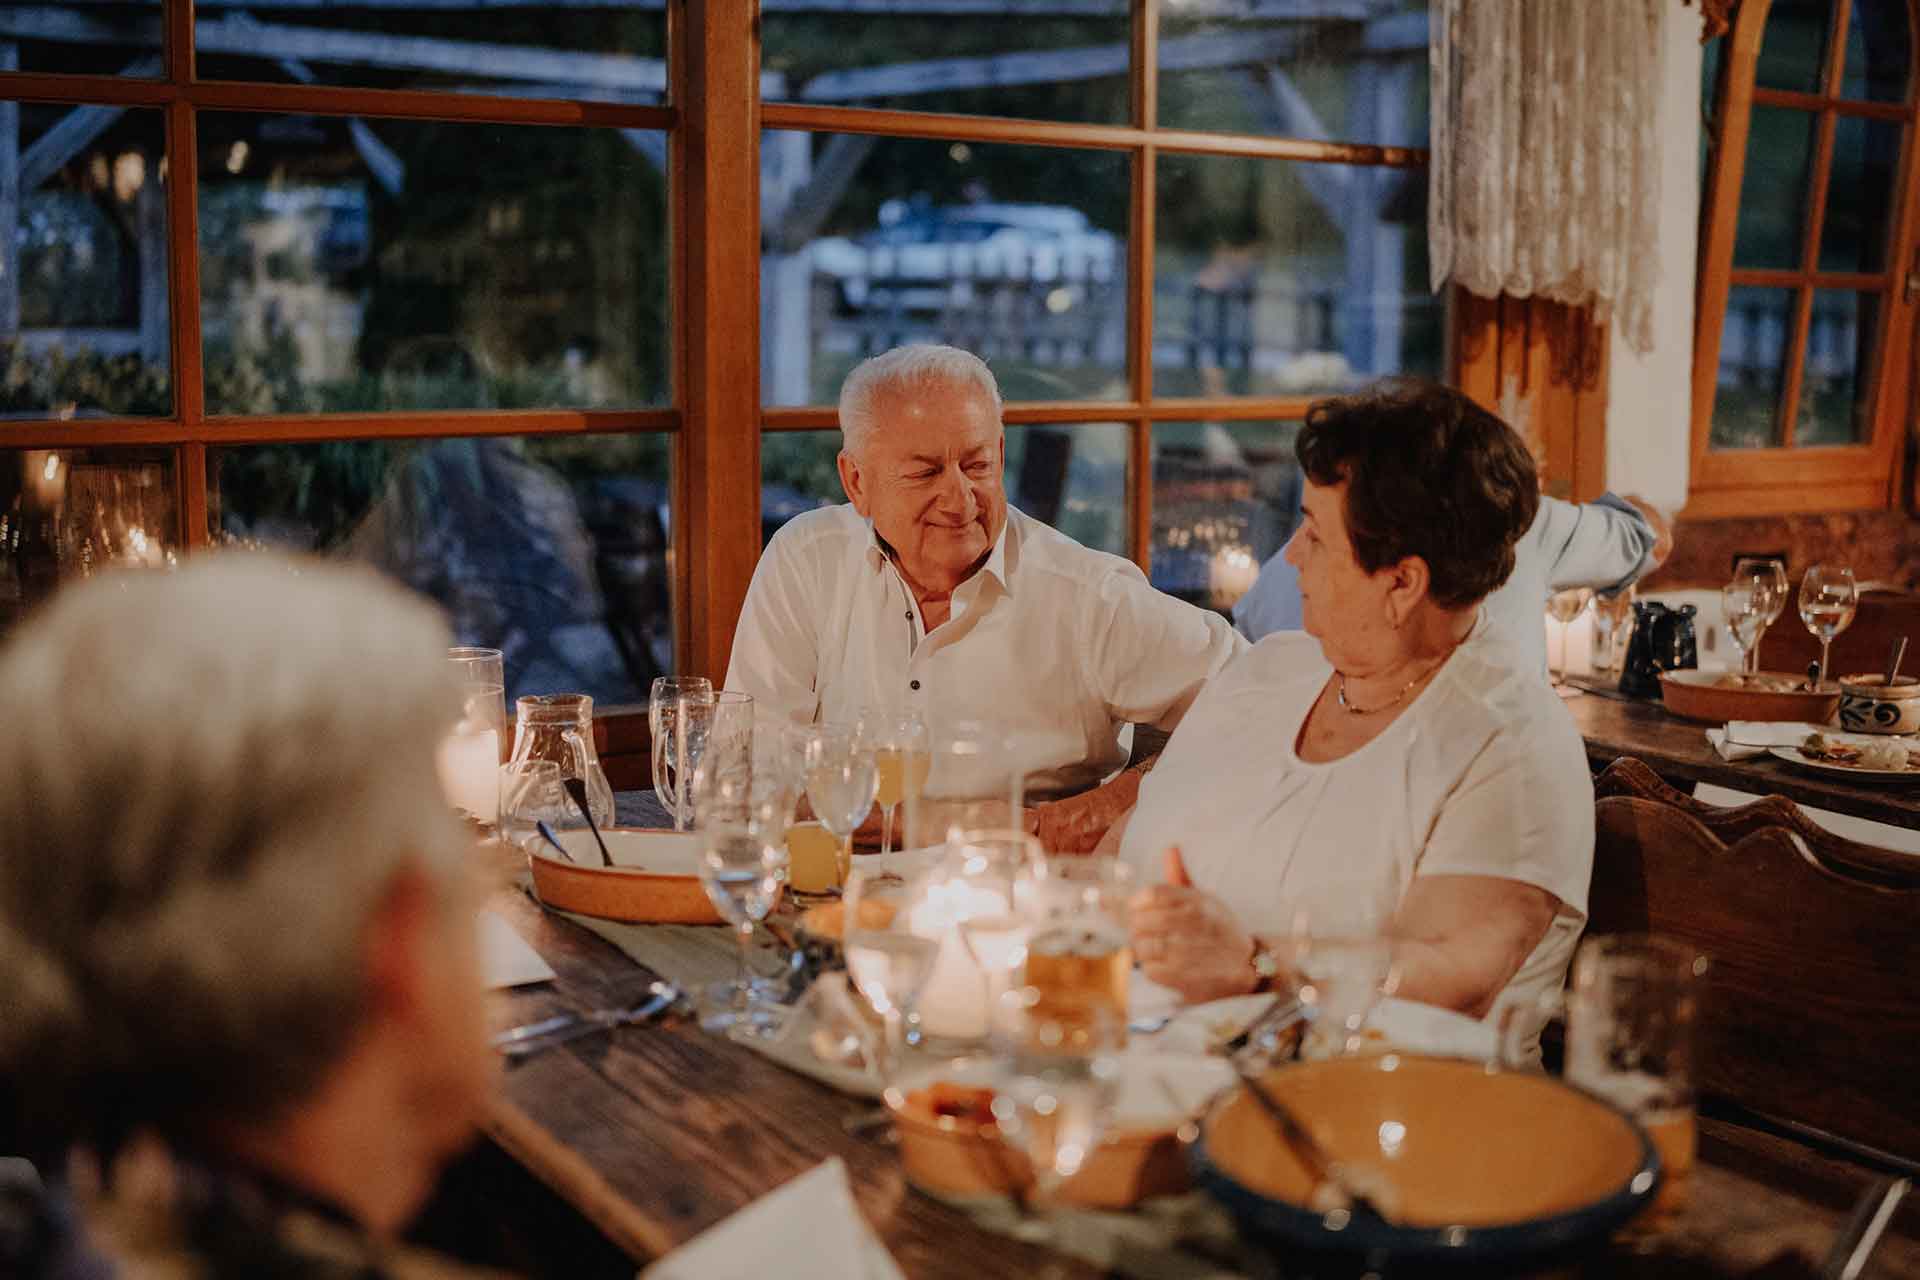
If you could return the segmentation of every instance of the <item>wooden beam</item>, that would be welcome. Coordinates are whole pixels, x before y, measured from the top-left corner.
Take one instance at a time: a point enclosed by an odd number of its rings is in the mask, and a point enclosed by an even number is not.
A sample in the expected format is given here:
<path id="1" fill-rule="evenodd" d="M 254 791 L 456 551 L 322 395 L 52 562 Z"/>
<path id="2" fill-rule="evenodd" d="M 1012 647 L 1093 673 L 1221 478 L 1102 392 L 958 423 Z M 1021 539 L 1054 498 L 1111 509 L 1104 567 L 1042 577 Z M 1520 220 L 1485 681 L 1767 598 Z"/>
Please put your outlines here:
<path id="1" fill-rule="evenodd" d="M 0 99 L 0 339 L 13 340 L 20 335 L 20 312 L 18 227 L 23 191 L 20 180 L 19 105 L 16 101 Z M 18 43 L 0 41 L 0 73 L 17 70 L 19 63 Z"/>
<path id="2" fill-rule="evenodd" d="M 24 193 L 34 191 L 89 145 L 125 113 L 126 107 L 91 104 L 75 107 L 48 129 L 19 156 L 18 188 Z M 157 55 L 145 55 L 130 62 L 122 70 L 121 75 L 135 78 L 152 77 L 160 72 L 163 60 Z"/>
<path id="3" fill-rule="evenodd" d="M 877 136 L 869 134 L 837 134 L 832 137 L 807 179 L 775 214 L 767 219 L 761 233 L 762 244 L 771 252 L 796 253 L 814 237 L 878 142 Z"/>

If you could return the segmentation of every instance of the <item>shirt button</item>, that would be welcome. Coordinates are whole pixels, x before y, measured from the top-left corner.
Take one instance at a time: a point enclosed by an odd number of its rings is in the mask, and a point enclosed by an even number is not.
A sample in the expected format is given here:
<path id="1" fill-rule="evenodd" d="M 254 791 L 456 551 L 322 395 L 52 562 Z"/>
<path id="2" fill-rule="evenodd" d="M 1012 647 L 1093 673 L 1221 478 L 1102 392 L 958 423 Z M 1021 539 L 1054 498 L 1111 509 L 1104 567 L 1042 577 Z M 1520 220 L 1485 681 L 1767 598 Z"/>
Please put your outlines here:
<path id="1" fill-rule="evenodd" d="M 906 621 L 913 621 L 914 617 L 913 612 L 909 610 L 905 614 Z"/>
<path id="2" fill-rule="evenodd" d="M 914 691 L 919 691 L 921 688 L 921 682 L 916 679 L 910 682 L 910 689 Z"/>

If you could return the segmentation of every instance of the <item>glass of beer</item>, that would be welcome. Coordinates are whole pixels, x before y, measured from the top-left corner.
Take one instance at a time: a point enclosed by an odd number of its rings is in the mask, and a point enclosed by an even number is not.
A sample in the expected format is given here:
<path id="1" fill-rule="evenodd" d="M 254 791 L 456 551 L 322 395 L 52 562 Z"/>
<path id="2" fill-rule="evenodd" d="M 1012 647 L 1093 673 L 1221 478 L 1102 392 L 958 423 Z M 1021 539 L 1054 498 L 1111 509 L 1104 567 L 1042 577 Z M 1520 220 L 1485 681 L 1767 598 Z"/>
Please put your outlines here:
<path id="1" fill-rule="evenodd" d="M 1567 997 L 1566 1080 L 1610 1101 L 1636 1118 L 1649 1134 L 1663 1164 L 1663 1182 L 1649 1209 L 1634 1225 L 1635 1231 L 1657 1231 L 1669 1225 L 1686 1203 L 1689 1176 L 1695 1160 L 1695 1031 L 1700 993 L 1709 964 L 1705 955 L 1679 940 L 1650 935 L 1617 935 L 1588 938 L 1577 952 Z"/>
<path id="2" fill-rule="evenodd" d="M 926 724 L 918 715 L 869 713 L 860 718 L 860 731 L 873 748 L 878 777 L 877 803 L 883 814 L 881 854 L 892 853 L 895 816 L 898 806 L 910 795 L 917 797 L 925 785 L 931 768 L 929 734 Z"/>
<path id="3" fill-rule="evenodd" d="M 1025 962 L 1025 986 L 1030 990 L 1033 1010 L 1068 1027 L 1073 1037 L 1092 1036 L 1098 1011 L 1106 1011 L 1124 1029 L 1128 1013 L 1128 991 L 1132 960 L 1126 907 L 1134 882 L 1131 868 L 1111 857 L 1071 856 L 1043 858 L 1019 887 L 1018 900 L 1029 922 Z"/>

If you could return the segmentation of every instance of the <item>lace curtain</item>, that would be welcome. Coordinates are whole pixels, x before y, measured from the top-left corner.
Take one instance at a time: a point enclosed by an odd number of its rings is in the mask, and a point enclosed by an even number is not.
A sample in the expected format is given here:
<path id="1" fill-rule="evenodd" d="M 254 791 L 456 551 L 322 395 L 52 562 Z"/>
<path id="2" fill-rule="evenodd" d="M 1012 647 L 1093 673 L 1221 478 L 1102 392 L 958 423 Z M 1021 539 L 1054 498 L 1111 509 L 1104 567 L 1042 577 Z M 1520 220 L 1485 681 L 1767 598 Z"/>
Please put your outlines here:
<path id="1" fill-rule="evenodd" d="M 1661 28 L 1664 0 L 1434 0 L 1431 51 L 1432 117 L 1429 222 L 1432 284 L 1436 290 L 1448 279 L 1481 296 L 1540 297 L 1592 309 L 1597 321 L 1614 324 L 1637 352 L 1651 349 L 1651 294 L 1658 271 L 1659 140 L 1654 117 L 1662 86 Z"/>

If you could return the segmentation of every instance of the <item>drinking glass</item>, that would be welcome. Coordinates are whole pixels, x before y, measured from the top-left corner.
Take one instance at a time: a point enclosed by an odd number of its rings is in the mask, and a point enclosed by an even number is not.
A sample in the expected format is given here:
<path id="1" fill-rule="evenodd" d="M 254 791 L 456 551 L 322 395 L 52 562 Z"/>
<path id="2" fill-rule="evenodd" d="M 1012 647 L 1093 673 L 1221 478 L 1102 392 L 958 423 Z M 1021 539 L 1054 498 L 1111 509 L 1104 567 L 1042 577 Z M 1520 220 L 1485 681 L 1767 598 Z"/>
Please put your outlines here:
<path id="1" fill-rule="evenodd" d="M 1556 688 L 1569 691 L 1570 687 L 1565 685 L 1566 665 L 1567 625 L 1577 619 L 1586 606 L 1593 592 L 1586 588 L 1574 588 L 1554 593 L 1548 598 L 1546 606 L 1547 616 L 1561 623 L 1558 648 L 1560 659 L 1557 670 L 1550 665 L 1550 678 Z"/>
<path id="2" fill-rule="evenodd" d="M 1777 557 L 1760 557 L 1742 556 L 1735 559 L 1733 573 L 1735 578 L 1751 578 L 1765 588 L 1767 596 L 1766 625 L 1770 626 L 1782 614 L 1790 593 L 1790 586 L 1784 562 Z"/>
<path id="3" fill-rule="evenodd" d="M 1821 643 L 1820 681 L 1823 686 L 1827 680 L 1830 645 L 1834 637 L 1846 630 L 1854 619 L 1858 603 L 1858 594 L 1853 572 L 1849 567 L 1817 564 L 1807 570 L 1800 587 L 1799 610 L 1803 623 Z"/>
<path id="4" fill-rule="evenodd" d="M 896 807 L 909 795 L 916 795 L 924 788 L 931 766 L 928 728 L 920 716 L 911 713 L 899 715 L 868 713 L 860 717 L 859 726 L 863 736 L 873 746 L 878 777 L 877 802 L 883 813 L 881 854 L 891 853 Z"/>
<path id="5" fill-rule="evenodd" d="M 559 831 L 574 809 L 563 788 L 560 766 L 551 760 L 533 760 L 499 766 L 500 814 L 498 833 L 500 838 L 517 848 L 553 857 L 563 856 L 539 836 L 536 823 L 545 822 L 550 830 Z"/>
<path id="6" fill-rule="evenodd" d="M 1098 999 L 1070 1006 L 1029 987 L 1010 992 L 996 1005 L 993 1047 L 999 1071 L 991 1107 L 1000 1137 L 1026 1158 L 1032 1172 L 1031 1192 L 1015 1184 L 1024 1209 L 1043 1208 L 1056 1202 L 1062 1184 L 1079 1172 L 1107 1134 L 1119 1096 L 1126 1017 Z M 1051 1230 L 1043 1218 L 1026 1217 L 1029 1238 L 1045 1238 Z"/>
<path id="7" fill-rule="evenodd" d="M 1597 653 L 1604 655 L 1604 660 L 1596 663 L 1599 674 L 1605 677 L 1614 676 L 1618 671 L 1631 631 L 1634 616 L 1633 609 L 1636 592 L 1632 585 L 1615 592 L 1594 594 L 1588 604 L 1595 623 Z"/>
<path id="8" fill-rule="evenodd" d="M 441 744 L 438 761 L 443 786 L 452 805 L 483 825 L 492 826 L 497 822 L 500 804 L 498 768 L 506 755 L 507 733 L 502 652 L 498 649 L 463 646 L 448 649 L 461 697 L 461 717 Z"/>
<path id="9" fill-rule="evenodd" d="M 935 939 L 915 931 L 911 908 L 918 889 L 892 874 L 870 866 L 854 868 L 847 876 L 844 892 L 843 945 L 850 980 L 885 1025 L 883 1045 L 873 1062 L 884 1083 L 897 1069 L 905 1042 L 906 1022 L 931 974 L 940 947 Z"/>
<path id="10" fill-rule="evenodd" d="M 734 929 L 739 941 L 739 970 L 736 980 L 711 988 L 701 1021 L 703 1028 L 743 1039 L 770 1037 L 778 1033 L 783 1023 L 778 1008 L 760 999 L 748 963 L 754 927 L 770 913 L 777 902 L 786 876 L 786 854 L 783 844 L 768 832 L 743 824 L 716 821 L 701 830 L 700 880 L 716 910 Z"/>
<path id="11" fill-rule="evenodd" d="M 1723 615 L 1729 636 L 1740 653 L 1740 672 L 1748 673 L 1758 670 L 1757 651 L 1760 637 L 1765 630 L 1769 603 L 1768 587 L 1754 579 L 1737 577 L 1721 589 Z"/>
<path id="12" fill-rule="evenodd" d="M 750 781 L 753 759 L 754 699 L 744 692 L 724 691 L 683 695 L 676 708 L 675 738 L 672 748 L 675 759 L 677 828 L 697 819 L 701 805 L 701 787 L 728 783 L 745 787 Z"/>
<path id="13" fill-rule="evenodd" d="M 580 779 L 585 783 L 589 809 L 595 823 L 604 828 L 614 823 L 613 792 L 598 760 L 593 738 L 593 698 L 583 694 L 526 695 L 517 700 L 517 718 L 511 763 L 523 763 L 544 759 L 559 764 L 563 780 Z M 585 821 L 570 803 L 564 826 L 585 827 Z"/>
<path id="14" fill-rule="evenodd" d="M 988 1034 L 990 1000 L 1011 985 L 1010 973 L 1024 963 L 1028 921 L 1018 902 L 1018 885 L 1040 859 L 1039 844 L 1022 831 L 969 832 L 949 845 L 940 861 L 921 878 L 908 907 L 916 931 L 937 941 L 938 951 L 917 1012 L 909 1018 L 909 1038 L 916 1044 L 958 1055 L 981 1048 Z"/>
<path id="15" fill-rule="evenodd" d="M 1069 1027 L 1089 1009 L 1108 1010 L 1117 1018 L 1124 1038 L 1132 960 L 1127 905 L 1135 884 L 1132 869 L 1115 858 L 1098 856 L 1058 856 L 1045 858 L 1017 887 L 1016 900 L 1029 921 L 1024 980 L 1037 1009 Z M 1090 1020 L 1085 1033 L 1091 1035 L 1096 1028 Z"/>
<path id="16" fill-rule="evenodd" d="M 656 795 L 672 816 L 677 830 L 685 830 L 685 818 L 679 801 L 676 744 L 679 735 L 681 699 L 689 696 L 700 697 L 710 696 L 713 691 L 711 681 L 704 677 L 661 676 L 652 681 L 649 700 L 649 727 L 652 751 L 652 777 Z"/>
<path id="17" fill-rule="evenodd" d="M 1303 1057 L 1328 1057 L 1357 1052 L 1364 1044 L 1365 1024 L 1380 996 L 1397 986 L 1393 960 L 1392 922 L 1399 898 L 1397 877 L 1384 868 L 1379 875 L 1354 874 L 1323 883 L 1292 905 L 1284 951 L 1299 985 L 1299 996 L 1311 1019 L 1311 1028 L 1302 1046 Z"/>
<path id="18" fill-rule="evenodd" d="M 936 848 L 949 842 L 956 834 L 970 830 L 1024 830 L 1024 780 L 1020 741 L 1000 726 L 980 721 L 959 721 L 941 727 L 931 735 L 928 771 L 920 790 L 906 793 L 908 848 Z"/>
<path id="19" fill-rule="evenodd" d="M 850 846 L 852 834 L 872 810 L 880 783 L 872 746 L 864 739 L 857 724 L 822 723 L 803 727 L 799 734 L 806 792 L 815 815 L 844 848 Z"/>

